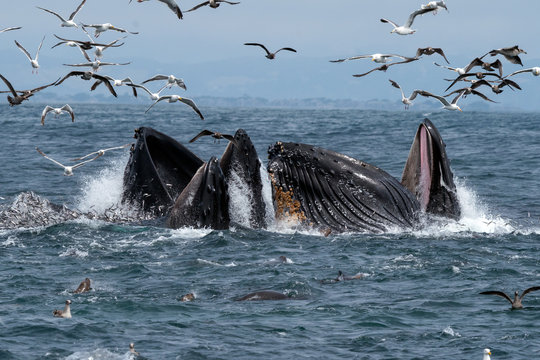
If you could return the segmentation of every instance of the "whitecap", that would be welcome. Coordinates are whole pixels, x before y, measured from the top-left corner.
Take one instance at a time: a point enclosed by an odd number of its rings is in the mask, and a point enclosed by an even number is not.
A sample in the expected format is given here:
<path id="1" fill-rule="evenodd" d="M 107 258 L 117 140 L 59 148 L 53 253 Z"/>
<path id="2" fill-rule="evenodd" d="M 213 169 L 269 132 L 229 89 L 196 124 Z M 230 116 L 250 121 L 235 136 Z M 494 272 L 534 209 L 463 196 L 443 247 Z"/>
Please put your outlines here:
<path id="1" fill-rule="evenodd" d="M 461 335 L 450 326 L 447 326 L 442 332 L 447 335 L 454 337 L 461 337 Z"/>
<path id="2" fill-rule="evenodd" d="M 81 250 L 75 248 L 69 247 L 63 252 L 59 254 L 59 257 L 73 256 L 74 257 L 83 258 L 87 257 L 89 253 L 87 251 Z"/>
<path id="3" fill-rule="evenodd" d="M 112 352 L 106 349 L 99 348 L 92 351 L 79 351 L 75 352 L 67 357 L 66 356 L 66 360 L 130 360 L 134 358 L 134 355 L 128 351 L 120 354 Z"/>

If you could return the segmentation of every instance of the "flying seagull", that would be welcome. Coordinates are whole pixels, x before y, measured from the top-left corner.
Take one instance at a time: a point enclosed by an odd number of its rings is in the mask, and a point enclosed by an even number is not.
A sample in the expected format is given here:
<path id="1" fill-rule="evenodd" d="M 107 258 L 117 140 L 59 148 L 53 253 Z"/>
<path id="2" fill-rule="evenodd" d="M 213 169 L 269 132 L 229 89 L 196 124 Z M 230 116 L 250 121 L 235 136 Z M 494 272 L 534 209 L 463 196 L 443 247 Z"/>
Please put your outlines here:
<path id="1" fill-rule="evenodd" d="M 113 87 L 110 82 L 106 77 L 96 74 L 91 71 L 72 71 L 66 75 L 60 80 L 55 84 L 56 86 L 61 84 L 63 81 L 72 76 L 79 76 L 84 80 L 89 80 L 93 78 L 102 81 L 111 93 L 113 96 L 117 97 L 117 95 Z"/>
<path id="2" fill-rule="evenodd" d="M 512 309 L 521 309 L 523 308 L 522 301 L 523 297 L 530 292 L 540 290 L 540 286 L 534 286 L 536 287 L 531 287 L 523 291 L 522 295 L 520 297 L 518 291 L 515 291 L 514 296 L 514 300 L 511 299 L 508 295 L 501 291 L 485 291 L 480 293 L 480 294 L 487 295 L 495 295 L 500 296 L 504 298 L 510 302 L 512 306 Z"/>
<path id="3" fill-rule="evenodd" d="M 190 12 L 195 10 L 199 8 L 204 6 L 208 6 L 211 8 L 218 8 L 220 5 L 220 3 L 226 3 L 231 5 L 235 5 L 241 3 L 239 2 L 234 2 L 223 0 L 209 0 L 197 5 L 189 10 L 185 11 L 188 12 Z"/>
<path id="4" fill-rule="evenodd" d="M 61 24 L 62 27 L 78 27 L 74 21 L 75 20 L 73 20 L 75 16 L 80 10 L 83 6 L 87 0 L 83 0 L 73 13 L 72 13 L 68 19 L 69 20 L 66 20 L 56 12 L 44 8 L 38 7 L 36 7 L 42 10 L 50 13 L 56 16 L 60 19 L 62 23 Z"/>
<path id="5" fill-rule="evenodd" d="M 416 56 L 417 58 L 421 56 L 422 55 L 432 55 L 435 53 L 437 53 L 441 55 L 449 65 L 449 62 L 446 57 L 442 49 L 440 48 L 427 47 L 425 48 L 418 48 L 416 54 Z"/>
<path id="6" fill-rule="evenodd" d="M 74 113 L 70 105 L 67 104 L 59 108 L 54 108 L 48 105 L 43 109 L 41 117 L 41 124 L 44 125 L 46 115 L 50 112 L 53 111 L 56 117 L 64 112 L 70 114 L 73 123 L 74 121 Z"/>
<path id="7" fill-rule="evenodd" d="M 51 158 L 44 153 L 37 147 L 36 148 L 37 152 L 47 159 L 60 166 L 65 169 L 64 170 L 64 176 L 72 176 L 73 174 L 73 170 L 83 165 L 96 159 L 102 155 L 99 155 L 99 154 L 94 157 L 90 159 L 71 166 L 66 166 L 55 160 Z"/>
<path id="8" fill-rule="evenodd" d="M 11 106 L 18 105 L 32 96 L 39 91 L 56 84 L 58 80 L 52 83 L 35 88 L 30 90 L 18 91 L 15 90 L 12 85 L 5 77 L 0 74 L 0 77 L 5 83 L 8 87 L 13 97 L 7 95 L 7 99 L 10 105 Z M 17 93 L 21 93 L 20 95 Z"/>
<path id="9" fill-rule="evenodd" d="M 17 30 L 23 28 L 21 27 L 10 27 L 2 29 L 1 28 L 0 33 L 1 33 L 9 31 Z"/>
<path id="10" fill-rule="evenodd" d="M 129 77 L 122 79 L 115 79 L 109 76 L 105 75 L 103 77 L 111 82 L 113 86 L 120 86 L 124 85 L 133 84 L 133 82 Z M 90 91 L 94 91 L 103 81 L 99 79 L 91 86 Z M 137 92 L 135 87 L 132 87 L 132 89 L 134 97 L 137 97 Z"/>
<path id="11" fill-rule="evenodd" d="M 257 43 L 244 43 L 244 45 L 253 46 L 258 46 L 264 49 L 266 53 L 267 53 L 266 58 L 270 59 L 274 59 L 276 55 L 279 51 L 284 50 L 295 52 L 296 52 L 296 50 L 292 48 L 288 47 L 281 48 L 274 52 L 273 53 L 268 50 L 263 44 Z"/>
<path id="12" fill-rule="evenodd" d="M 86 34 L 89 39 L 95 50 L 94 53 L 96 57 L 97 58 L 101 58 L 103 55 L 103 51 L 112 46 L 114 47 L 118 47 L 124 44 L 125 43 L 121 43 L 115 46 L 115 45 L 118 41 L 127 37 L 127 36 L 117 39 L 113 41 L 108 44 L 102 45 L 104 44 L 96 44 L 94 40 L 83 26 L 82 29 Z"/>
<path id="13" fill-rule="evenodd" d="M 494 93 L 499 94 L 503 92 L 502 87 L 507 86 L 513 90 L 514 87 L 520 90 L 522 89 L 518 84 L 513 81 L 509 79 L 504 79 L 497 83 L 496 81 L 491 80 L 489 81 L 484 79 L 476 80 L 477 79 L 469 80 L 465 79 L 463 80 L 471 82 L 470 89 L 475 89 L 483 85 L 489 86 Z M 452 79 L 448 81 L 453 81 Z M 451 93 L 455 93 L 455 91 Z"/>
<path id="14" fill-rule="evenodd" d="M 388 63 L 376 68 L 372 69 L 369 71 L 365 73 L 361 74 L 355 74 L 352 76 L 357 77 L 362 77 L 369 74 L 370 73 L 376 71 L 382 71 L 386 72 L 390 66 L 407 63 L 418 60 L 418 58 L 407 58 L 406 60 L 398 62 L 392 63 Z"/>
<path id="15" fill-rule="evenodd" d="M 178 19 L 182 19 L 183 17 L 181 10 L 177 4 L 174 0 L 158 0 L 165 4 L 177 15 Z M 150 1 L 148 0 L 138 0 L 136 1 L 140 3 L 146 1 Z M 133 0 L 130 0 L 130 4 L 131 2 Z"/>
<path id="16" fill-rule="evenodd" d="M 457 110 L 462 111 L 460 107 L 457 104 L 458 100 L 462 97 L 465 92 L 465 91 L 460 92 L 452 101 L 450 104 L 445 98 L 441 96 L 435 95 L 426 91 L 419 91 L 418 94 L 419 94 L 426 97 L 432 97 L 440 101 L 443 106 L 443 108 L 448 110 L 453 111 Z"/>
<path id="17" fill-rule="evenodd" d="M 487 76 L 494 76 L 502 80 L 502 77 L 496 73 L 486 73 L 478 72 L 476 73 L 465 73 L 458 76 L 445 90 L 446 91 L 447 91 L 457 82 L 467 77 L 474 76 L 478 79 L 482 79 Z"/>
<path id="18" fill-rule="evenodd" d="M 193 101 L 193 100 L 186 98 L 184 98 L 178 95 L 165 95 L 167 96 L 162 96 L 157 99 L 145 112 L 146 113 L 147 112 L 160 101 L 166 100 L 170 103 L 172 103 L 178 101 L 184 103 L 189 106 L 200 116 L 201 120 L 205 120 L 202 114 L 196 105 Z"/>
<path id="19" fill-rule="evenodd" d="M 400 26 L 394 22 L 390 20 L 383 18 L 380 19 L 381 22 L 390 24 L 395 28 L 390 33 L 396 33 L 400 35 L 411 35 L 417 31 L 410 28 L 414 21 L 416 16 L 424 14 L 430 12 L 434 11 L 436 9 L 429 8 L 423 9 L 417 10 L 410 14 L 407 20 L 404 25 Z"/>
<path id="20" fill-rule="evenodd" d="M 237 142 L 236 141 L 232 135 L 224 134 L 217 132 L 210 131 L 205 129 L 206 130 L 203 130 L 188 142 L 191 143 L 195 141 L 199 138 L 203 136 L 212 136 L 213 138 L 217 140 L 222 139 L 226 139 L 233 143 L 234 145 L 238 146 Z"/>
<path id="21" fill-rule="evenodd" d="M 159 99 L 160 95 L 160 92 L 166 87 L 162 87 L 158 92 L 154 93 L 152 93 L 149 89 L 142 85 L 138 84 L 134 84 L 126 83 L 126 85 L 135 88 L 140 88 L 147 92 L 150 96 L 151 100 L 155 101 Z"/>
<path id="22" fill-rule="evenodd" d="M 117 27 L 114 26 L 110 23 L 105 23 L 103 24 L 82 24 L 83 27 L 91 27 L 95 29 L 94 37 L 98 38 L 100 34 L 108 30 L 114 30 L 120 32 L 127 32 L 131 34 L 138 34 L 138 32 L 133 32 Z"/>
<path id="23" fill-rule="evenodd" d="M 185 90 L 187 90 L 187 88 L 183 80 L 183 79 L 175 77 L 174 75 L 165 75 L 159 74 L 142 82 L 141 84 L 144 84 L 153 81 L 163 80 L 167 80 L 167 82 L 162 88 L 162 89 L 166 87 L 172 88 L 172 86 L 176 85 L 181 88 Z"/>
<path id="24" fill-rule="evenodd" d="M 54 317 L 70 318 L 72 317 L 71 315 L 70 308 L 71 300 L 66 300 L 64 310 L 59 310 L 55 309 L 53 312 Z"/>
<path id="25" fill-rule="evenodd" d="M 403 56 L 395 54 L 388 54 L 374 53 L 376 54 L 372 54 L 355 56 L 347 58 L 334 60 L 330 60 L 330 62 L 342 62 L 350 60 L 354 60 L 367 58 L 371 58 L 371 60 L 377 63 L 386 63 L 393 57 L 397 57 L 405 60 L 410 58 Z"/>
<path id="26" fill-rule="evenodd" d="M 131 145 L 130 143 L 123 145 L 109 148 L 103 149 L 99 149 L 98 151 L 92 152 L 84 156 L 77 158 L 73 159 L 73 161 L 77 161 L 82 160 L 86 158 L 97 154 L 99 156 L 103 156 L 107 151 L 121 149 L 125 148 Z"/>
<path id="27" fill-rule="evenodd" d="M 84 63 L 74 64 L 62 64 L 66 66 L 79 67 L 85 67 L 89 66 L 91 67 L 93 72 L 94 72 L 98 71 L 101 66 L 112 65 L 127 65 L 131 63 L 132 62 L 123 63 L 119 63 L 103 62 L 99 59 L 94 59 L 96 60 L 92 61 L 86 51 L 80 47 L 79 48 L 81 52 L 88 62 Z"/>
<path id="28" fill-rule="evenodd" d="M 15 43 L 18 48 L 26 55 L 30 62 L 32 67 L 33 68 L 32 73 L 34 73 L 34 68 L 36 73 L 39 66 L 38 62 L 39 52 L 42 46 L 45 36 L 44 36 L 39 46 L 34 59 L 31 56 L 27 50 L 19 43 L 15 40 Z"/>
<path id="29" fill-rule="evenodd" d="M 496 103 L 496 102 L 488 98 L 487 96 L 480 92 L 476 90 L 475 90 L 472 85 L 471 87 L 461 88 L 463 89 L 458 89 L 449 93 L 450 94 L 445 95 L 445 97 L 447 97 L 456 93 L 460 93 L 463 92 L 463 98 L 470 94 L 476 95 L 487 101 L 491 102 Z"/>
<path id="30" fill-rule="evenodd" d="M 437 12 L 438 8 L 443 8 L 447 10 L 448 12 L 445 1 L 441 0 L 439 1 L 430 1 L 426 4 L 425 5 L 421 5 L 421 9 L 430 9 L 434 10 L 434 14 Z"/>
<path id="31" fill-rule="evenodd" d="M 65 44 L 69 46 L 74 47 L 79 46 L 81 49 L 88 50 L 92 49 L 94 47 L 103 47 L 103 49 L 110 47 L 118 47 L 123 45 L 125 43 L 115 44 L 121 39 L 118 39 L 108 44 L 96 43 L 93 41 L 87 41 L 73 40 L 62 38 L 55 34 L 53 35 L 61 41 L 50 48 L 54 48 L 60 45 Z M 97 53 L 97 48 L 96 51 Z"/>
<path id="32" fill-rule="evenodd" d="M 519 48 L 518 45 L 514 45 L 516 46 L 491 50 L 486 54 L 481 57 L 483 57 L 490 53 L 491 56 L 495 56 L 498 54 L 503 55 L 509 62 L 523 66 L 522 62 L 518 55 L 522 53 L 527 54 L 524 50 Z"/>
<path id="33" fill-rule="evenodd" d="M 400 89 L 402 96 L 401 102 L 405 105 L 405 109 L 408 110 L 409 106 L 411 105 L 413 100 L 416 98 L 420 90 L 414 90 L 410 96 L 406 98 L 402 89 L 398 83 L 390 79 L 389 80 L 390 82 L 393 87 Z"/>

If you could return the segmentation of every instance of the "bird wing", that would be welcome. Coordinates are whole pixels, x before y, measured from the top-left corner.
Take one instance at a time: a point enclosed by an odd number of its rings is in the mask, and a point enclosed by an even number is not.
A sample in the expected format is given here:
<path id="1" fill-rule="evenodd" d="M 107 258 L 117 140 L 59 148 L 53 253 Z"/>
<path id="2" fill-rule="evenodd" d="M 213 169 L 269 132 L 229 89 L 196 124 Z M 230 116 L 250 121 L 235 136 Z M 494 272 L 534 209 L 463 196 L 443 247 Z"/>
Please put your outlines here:
<path id="1" fill-rule="evenodd" d="M 179 7 L 175 1 L 173 0 L 158 0 L 164 3 L 177 15 L 178 19 L 182 19 L 183 17 L 183 15 Z"/>
<path id="2" fill-rule="evenodd" d="M 163 100 L 169 99 L 173 96 L 169 95 L 164 95 L 166 96 L 162 96 L 158 98 L 159 99 L 155 101 L 145 112 L 146 113 L 154 106 L 159 102 Z"/>
<path id="3" fill-rule="evenodd" d="M 55 85 L 58 83 L 59 79 L 57 79 L 57 80 L 49 84 L 44 85 L 30 90 L 27 92 L 34 93 L 35 93 L 46 88 L 50 86 Z"/>
<path id="4" fill-rule="evenodd" d="M 38 6 L 37 7 L 37 8 L 52 14 L 56 16 L 63 22 L 67 21 L 62 17 L 62 16 L 55 12 L 48 9 L 42 8 Z"/>
<path id="5" fill-rule="evenodd" d="M 48 105 L 43 109 L 41 117 L 41 122 L 42 126 L 44 125 L 44 121 L 47 114 L 49 112 L 55 109 Z"/>
<path id="6" fill-rule="evenodd" d="M 409 17 L 404 25 L 404 27 L 410 28 L 412 25 L 414 21 L 416 16 L 424 14 L 428 12 L 431 12 L 435 10 L 436 9 L 431 9 L 427 8 L 429 9 L 420 9 L 415 11 L 409 15 Z"/>
<path id="7" fill-rule="evenodd" d="M 533 68 L 527 68 L 529 69 L 524 69 L 516 71 L 506 76 L 506 78 L 520 73 L 529 72 L 531 72 L 535 69 Z"/>
<path id="8" fill-rule="evenodd" d="M 235 5 L 241 3 L 239 2 L 233 2 L 225 0 L 216 0 L 216 2 L 223 2 L 227 3 L 231 5 Z"/>
<path id="9" fill-rule="evenodd" d="M 409 98 L 410 101 L 411 99 L 411 101 L 415 99 L 421 90 L 414 90 L 411 94 Z"/>
<path id="10" fill-rule="evenodd" d="M 222 134 L 222 137 L 226 139 L 232 143 L 236 146 L 238 147 L 238 144 L 235 139 L 234 136 L 227 134 Z"/>
<path id="11" fill-rule="evenodd" d="M 523 292 L 520 298 L 520 300 L 523 299 L 524 296 L 528 293 L 534 291 L 540 290 L 540 286 L 534 286 L 536 287 L 531 287 L 527 289 L 524 291 Z"/>
<path id="12" fill-rule="evenodd" d="M 2 75 L 0 73 L 0 77 L 5 83 L 6 84 L 13 95 L 15 97 L 19 96 L 18 95 L 17 93 L 10 82 Z"/>
<path id="13" fill-rule="evenodd" d="M 490 87 L 491 87 L 491 85 L 488 81 L 484 79 L 480 79 L 480 80 L 473 82 L 470 87 L 472 88 L 470 89 L 475 89 L 479 87 L 479 86 L 486 85 Z M 455 92 L 454 90 L 453 94 Z"/>
<path id="14" fill-rule="evenodd" d="M 185 12 L 190 12 L 195 10 L 201 7 L 209 5 L 209 1 L 208 1 L 201 3 L 190 9 Z"/>
<path id="15" fill-rule="evenodd" d="M 160 80 L 167 80 L 168 78 L 168 76 L 166 75 L 158 74 L 153 77 L 142 82 L 142 84 L 144 84 L 151 81 Z"/>
<path id="16" fill-rule="evenodd" d="M 187 88 L 183 80 L 184 79 L 175 79 L 175 83 L 178 84 L 176 85 L 184 89 L 185 90 L 187 90 Z"/>
<path id="17" fill-rule="evenodd" d="M 434 62 L 435 65 L 441 67 L 454 71 L 456 71 L 456 68 L 446 66 L 438 64 L 439 63 Z"/>
<path id="18" fill-rule="evenodd" d="M 151 91 L 148 90 L 145 86 L 137 84 L 127 84 L 125 85 L 130 86 L 134 88 L 140 88 L 147 92 L 150 95 L 152 95 Z"/>
<path id="19" fill-rule="evenodd" d="M 244 45 L 257 46 L 258 46 L 264 49 L 267 54 L 269 55 L 271 54 L 269 50 L 262 44 L 258 43 L 244 43 Z"/>
<path id="20" fill-rule="evenodd" d="M 488 98 L 487 96 L 480 92 L 476 90 L 472 89 L 471 88 L 471 93 L 475 95 L 479 96 L 483 99 L 487 101 L 493 102 L 494 103 L 498 103 Z"/>
<path id="21" fill-rule="evenodd" d="M 193 138 L 190 141 L 189 139 L 189 143 L 191 143 L 195 141 L 199 138 L 203 136 L 209 136 L 214 134 L 215 133 L 209 130 L 205 129 L 206 130 L 203 130 L 199 133 Z"/>
<path id="22" fill-rule="evenodd" d="M 73 123 L 74 121 L 74 114 L 73 110 L 70 106 L 69 104 L 65 104 L 62 108 L 61 106 L 61 110 L 64 111 L 68 112 L 71 116 L 72 120 Z"/>
<path id="23" fill-rule="evenodd" d="M 102 81 L 109 90 L 113 96 L 117 97 L 117 95 L 114 89 L 114 88 L 110 82 L 106 77 L 96 74 L 92 74 L 92 77 Z"/>
<path id="24" fill-rule="evenodd" d="M 354 74 L 353 77 L 362 77 L 371 73 L 372 72 L 377 71 L 375 70 L 380 70 L 384 67 L 389 65 L 385 65 L 372 69 L 369 71 L 365 73 L 361 74 Z"/>
<path id="25" fill-rule="evenodd" d="M 399 25 L 392 21 L 384 18 L 381 18 L 380 21 L 384 23 L 390 23 L 395 28 L 399 27 Z"/>
<path id="26" fill-rule="evenodd" d="M 84 75 L 85 72 L 79 71 L 71 71 L 71 72 L 64 76 L 61 80 L 57 81 L 55 85 L 60 85 L 63 81 L 69 77 L 74 76 L 80 76 Z"/>
<path id="27" fill-rule="evenodd" d="M 400 89 L 402 96 L 403 97 L 405 97 L 402 89 L 398 83 L 390 79 L 389 80 L 390 82 L 393 87 Z"/>
<path id="28" fill-rule="evenodd" d="M 419 89 L 418 94 L 419 94 L 426 97 L 431 97 L 435 98 L 440 101 L 443 105 L 448 106 L 451 104 L 442 96 L 435 95 L 426 91 L 420 90 Z"/>
<path id="29" fill-rule="evenodd" d="M 440 48 L 433 48 L 434 51 L 442 56 L 449 65 L 449 62 L 444 53 L 442 49 Z"/>
<path id="30" fill-rule="evenodd" d="M 20 29 L 23 27 L 10 27 L 0 30 L 0 34 L 1 33 L 14 30 Z"/>
<path id="31" fill-rule="evenodd" d="M 502 63 L 498 58 L 496 61 L 491 63 L 490 66 L 491 67 L 495 68 L 499 70 L 499 74 L 502 78 L 503 71 L 503 67 Z"/>
<path id="32" fill-rule="evenodd" d="M 184 103 L 191 107 L 199 116 L 202 119 L 200 120 L 204 120 L 204 117 L 194 102 L 194 101 L 188 98 L 186 98 L 180 97 L 179 100 Z"/>
<path id="33" fill-rule="evenodd" d="M 86 158 L 95 154 L 99 154 L 100 152 L 101 151 L 106 152 L 110 150 L 112 150 L 121 149 L 131 145 L 130 143 L 119 146 L 105 149 L 104 149 L 93 152 L 86 155 L 78 158 L 72 159 L 72 161 L 77 161 L 82 160 Z"/>
<path id="34" fill-rule="evenodd" d="M 340 59 L 334 60 L 330 60 L 330 62 L 343 62 L 349 60 L 355 60 L 359 59 L 368 58 L 372 57 L 372 55 L 358 55 L 360 56 L 355 56 L 347 58 Z"/>
<path id="35" fill-rule="evenodd" d="M 505 86 L 505 85 L 510 87 L 513 91 L 512 87 L 514 87 L 520 90 L 521 90 L 521 87 L 515 82 L 509 79 L 505 79 L 503 80 L 502 80 L 499 86 L 499 88 Z"/>
<path id="36" fill-rule="evenodd" d="M 37 152 L 47 159 L 60 166 L 65 169 L 66 167 L 66 166 L 55 160 L 49 157 L 44 153 L 37 147 L 36 148 Z"/>
<path id="37" fill-rule="evenodd" d="M 45 36 L 44 36 L 37 50 L 35 58 L 36 62 L 38 59 L 40 50 L 42 46 L 43 42 L 45 38 Z"/>
<path id="38" fill-rule="evenodd" d="M 444 90 L 447 91 L 457 82 L 465 78 L 466 77 L 473 76 L 476 74 L 472 73 L 467 73 L 459 75 L 455 80 L 454 78 L 453 82 Z"/>
<path id="39" fill-rule="evenodd" d="M 19 43 L 15 40 L 15 42 L 17 46 L 28 58 L 30 61 L 33 60 L 27 50 Z"/>
<path id="40" fill-rule="evenodd" d="M 81 166 L 98 158 L 103 155 L 99 154 L 98 155 L 88 160 L 83 161 L 75 165 L 71 166 L 72 169 L 75 169 Z"/>
<path id="41" fill-rule="evenodd" d="M 275 53 L 276 55 L 279 51 L 284 50 L 295 52 L 298 52 L 294 49 L 289 47 L 283 47 L 285 48 L 281 48 L 276 51 Z"/>
<path id="42" fill-rule="evenodd" d="M 80 10 L 83 6 L 85 4 L 86 0 L 83 0 L 73 13 L 70 15 L 69 20 L 73 20 L 73 19 L 75 16 Z"/>
<path id="43" fill-rule="evenodd" d="M 474 59 L 464 68 L 465 73 L 468 73 L 473 67 L 477 66 L 481 66 L 483 63 L 483 61 L 479 58 L 478 57 Z"/>
<path id="44" fill-rule="evenodd" d="M 79 45 L 78 47 L 85 58 L 89 63 L 92 63 L 92 60 L 91 59 L 84 49 Z"/>
<path id="45" fill-rule="evenodd" d="M 455 105 L 456 103 L 457 105 L 458 100 L 464 95 L 466 91 L 465 90 L 460 93 L 452 100 L 451 104 Z"/>
<path id="46" fill-rule="evenodd" d="M 513 302 L 511 298 L 506 294 L 504 292 L 498 291 L 485 291 L 480 293 L 480 294 L 487 295 L 496 295 L 502 297 L 506 299 L 512 304 L 513 304 Z"/>

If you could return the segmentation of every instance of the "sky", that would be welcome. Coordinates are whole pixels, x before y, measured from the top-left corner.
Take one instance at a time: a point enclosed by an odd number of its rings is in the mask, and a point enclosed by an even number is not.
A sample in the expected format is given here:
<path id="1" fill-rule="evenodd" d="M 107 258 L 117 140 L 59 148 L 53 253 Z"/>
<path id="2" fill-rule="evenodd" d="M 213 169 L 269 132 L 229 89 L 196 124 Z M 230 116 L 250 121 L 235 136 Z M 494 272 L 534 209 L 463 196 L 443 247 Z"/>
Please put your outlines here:
<path id="1" fill-rule="evenodd" d="M 376 72 L 362 78 L 353 78 L 352 74 L 363 73 L 378 65 L 368 60 L 360 60 L 331 64 L 329 60 L 371 53 L 394 53 L 414 57 L 417 47 L 442 47 L 453 66 L 462 67 L 475 57 L 483 55 L 491 49 L 517 45 L 528 52 L 521 56 L 525 67 L 540 66 L 539 28 L 536 17 L 540 10 L 540 2 L 536 0 L 511 1 L 505 0 L 447 0 L 448 10 L 417 17 L 413 25 L 417 32 L 409 37 L 390 33 L 392 26 L 379 21 L 381 16 L 402 24 L 411 12 L 427 1 L 405 0 L 241 0 L 239 5 L 222 4 L 217 10 L 206 7 L 187 13 L 188 9 L 198 4 L 199 0 L 177 0 L 184 13 L 184 19 L 180 21 L 166 5 L 156 0 L 141 2 L 122 0 L 88 0 L 75 19 L 77 23 L 109 23 L 140 34 L 127 36 L 123 47 L 106 49 L 103 61 L 132 63 L 127 66 L 104 67 L 99 73 L 121 78 L 128 76 L 138 83 L 158 73 L 184 78 L 188 91 L 178 89 L 173 92 L 194 99 L 198 96 L 238 97 L 247 96 L 275 99 L 300 99 L 316 97 L 359 100 L 384 99 L 399 101 L 400 91 L 391 87 L 387 79 L 396 80 L 408 95 L 413 89 L 421 89 L 442 95 L 448 83 L 443 79 L 455 77 L 455 73 L 435 66 L 433 62 L 445 62 L 438 55 L 426 56 L 413 63 L 392 67 L 386 73 Z M 18 88 L 26 89 L 54 81 L 73 69 L 62 64 L 86 62 L 77 49 L 65 46 L 50 49 L 58 41 L 53 35 L 74 39 L 87 39 L 80 29 L 60 27 L 60 21 L 54 16 L 35 7 L 42 6 L 67 17 L 80 4 L 79 0 L 23 0 L 5 2 L 0 13 L 0 29 L 9 26 L 23 26 L 20 30 L 0 34 L 0 72 Z M 540 109 L 540 102 L 532 100 L 540 93 L 540 78 L 527 73 L 513 77 L 522 87 L 522 91 L 505 90 L 499 97 L 486 88 L 484 93 L 498 102 L 494 107 L 530 110 Z M 58 87 L 46 91 L 57 94 L 70 94 L 88 91 L 91 84 L 73 77 Z M 12 40 L 18 40 L 33 56 L 44 34 L 45 41 L 39 57 L 40 68 L 38 74 L 32 74 L 32 67 Z M 263 49 L 242 45 L 246 42 L 260 42 L 272 50 L 292 46 L 298 53 L 281 51 L 274 60 L 265 59 Z M 109 42 L 125 35 L 108 30 L 96 40 Z M 502 59 L 505 74 L 522 68 Z M 95 90 L 96 95 L 107 96 L 106 89 Z M 440 108 L 438 102 L 433 101 L 434 109 Z M 123 93 L 128 94 L 129 89 L 121 89 Z M 153 91 L 159 84 L 151 85 Z"/>

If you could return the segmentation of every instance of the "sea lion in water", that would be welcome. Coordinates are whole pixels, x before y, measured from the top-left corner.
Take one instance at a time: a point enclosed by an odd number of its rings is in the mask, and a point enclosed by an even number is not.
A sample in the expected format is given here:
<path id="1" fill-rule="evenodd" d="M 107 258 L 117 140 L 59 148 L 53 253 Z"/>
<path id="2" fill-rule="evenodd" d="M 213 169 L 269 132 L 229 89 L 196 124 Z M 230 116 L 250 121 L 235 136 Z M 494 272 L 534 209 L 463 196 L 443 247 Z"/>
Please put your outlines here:
<path id="1" fill-rule="evenodd" d="M 55 309 L 53 312 L 54 317 L 70 318 L 72 317 L 71 315 L 70 308 L 71 300 L 67 299 L 69 300 L 66 300 L 64 310 L 59 310 Z"/>
<path id="2" fill-rule="evenodd" d="M 240 298 L 236 299 L 236 301 L 248 301 L 269 300 L 280 300 L 289 299 L 289 297 L 280 292 L 268 290 L 262 290 L 264 291 L 259 291 L 250 293 Z"/>
<path id="3" fill-rule="evenodd" d="M 84 278 L 86 279 L 82 281 L 78 287 L 74 292 L 74 294 L 78 294 L 89 291 L 92 289 L 90 285 L 91 280 L 88 278 Z"/>
<path id="4" fill-rule="evenodd" d="M 195 295 L 193 293 L 189 293 L 184 295 L 183 295 L 180 300 L 180 301 L 184 302 L 193 301 L 195 299 Z"/>

